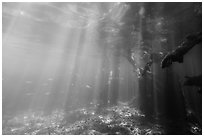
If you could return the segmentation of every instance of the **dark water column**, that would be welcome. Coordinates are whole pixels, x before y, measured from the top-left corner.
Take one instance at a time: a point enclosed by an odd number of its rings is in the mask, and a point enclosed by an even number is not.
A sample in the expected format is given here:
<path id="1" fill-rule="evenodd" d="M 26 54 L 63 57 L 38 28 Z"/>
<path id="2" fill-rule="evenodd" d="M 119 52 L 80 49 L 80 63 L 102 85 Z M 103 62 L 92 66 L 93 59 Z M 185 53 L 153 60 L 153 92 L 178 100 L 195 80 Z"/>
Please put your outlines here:
<path id="1" fill-rule="evenodd" d="M 165 106 L 166 106 L 165 108 L 167 116 L 168 117 L 174 119 L 178 119 L 184 117 L 184 110 L 185 108 L 184 103 L 184 99 L 182 95 L 182 91 L 179 85 L 179 79 L 175 72 L 173 71 L 173 67 L 175 66 L 170 66 L 172 67 L 166 68 L 165 73 L 166 73 L 165 80 Z M 171 42 L 168 49 L 170 52 L 173 48 L 174 50 L 175 42 L 175 35 L 173 31 L 169 35 L 169 42 Z M 173 65 L 175 65 L 174 63 Z M 170 46 L 171 45 L 173 46 Z"/>

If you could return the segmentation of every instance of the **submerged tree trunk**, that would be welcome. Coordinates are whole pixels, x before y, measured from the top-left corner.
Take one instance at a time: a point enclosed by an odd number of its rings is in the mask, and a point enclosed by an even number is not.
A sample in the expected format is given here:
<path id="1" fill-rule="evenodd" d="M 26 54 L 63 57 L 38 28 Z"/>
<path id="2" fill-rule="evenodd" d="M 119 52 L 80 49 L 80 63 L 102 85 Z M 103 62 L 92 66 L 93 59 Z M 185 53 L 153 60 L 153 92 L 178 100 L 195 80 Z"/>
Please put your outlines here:
<path id="1" fill-rule="evenodd" d="M 116 50 L 113 56 L 112 62 L 113 64 L 112 69 L 113 67 L 112 74 L 112 78 L 110 86 L 110 105 L 116 105 L 117 103 L 119 91 L 119 69 L 120 61 L 119 50 Z"/>
<path id="2" fill-rule="evenodd" d="M 107 56 L 107 51 L 105 48 L 102 54 L 102 61 L 100 73 L 100 79 L 99 94 L 98 99 L 100 108 L 101 107 L 106 107 L 108 103 L 108 86 L 109 70 L 109 62 Z"/>

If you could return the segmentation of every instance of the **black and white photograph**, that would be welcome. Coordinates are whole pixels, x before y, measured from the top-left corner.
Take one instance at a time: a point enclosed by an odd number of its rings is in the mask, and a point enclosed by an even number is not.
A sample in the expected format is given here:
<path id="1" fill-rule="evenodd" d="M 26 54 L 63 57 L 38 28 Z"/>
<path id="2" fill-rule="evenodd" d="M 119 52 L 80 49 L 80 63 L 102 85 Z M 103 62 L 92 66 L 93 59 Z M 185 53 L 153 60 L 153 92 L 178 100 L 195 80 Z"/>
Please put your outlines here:
<path id="1" fill-rule="evenodd" d="M 2 101 L 2 135 L 202 135 L 202 2 L 118 2 L 70 2 L 2 2 Z"/>

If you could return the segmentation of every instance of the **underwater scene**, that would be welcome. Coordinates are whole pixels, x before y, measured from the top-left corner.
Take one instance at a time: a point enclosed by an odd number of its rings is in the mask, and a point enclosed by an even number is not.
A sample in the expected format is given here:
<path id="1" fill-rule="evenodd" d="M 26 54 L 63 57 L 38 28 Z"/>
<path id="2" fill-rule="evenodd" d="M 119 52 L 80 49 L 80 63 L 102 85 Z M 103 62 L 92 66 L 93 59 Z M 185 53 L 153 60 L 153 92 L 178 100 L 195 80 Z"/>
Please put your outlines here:
<path id="1" fill-rule="evenodd" d="M 202 135 L 202 2 L 27 2 L 2 2 L 2 135 L 9 135 Z"/>

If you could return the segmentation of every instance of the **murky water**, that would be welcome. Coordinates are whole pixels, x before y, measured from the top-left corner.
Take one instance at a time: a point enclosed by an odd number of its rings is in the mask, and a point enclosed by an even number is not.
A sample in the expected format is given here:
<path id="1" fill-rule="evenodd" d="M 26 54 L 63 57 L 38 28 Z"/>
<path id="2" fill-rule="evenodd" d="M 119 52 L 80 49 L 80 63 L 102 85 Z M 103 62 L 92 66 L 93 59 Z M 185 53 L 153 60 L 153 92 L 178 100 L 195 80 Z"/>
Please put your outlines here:
<path id="1" fill-rule="evenodd" d="M 105 3 L 4 3 L 2 7 L 2 51 L 2 70 L 2 110 L 3 134 L 124 134 L 202 134 L 202 88 L 197 80 L 188 79 L 202 74 L 202 42 L 195 43 L 192 48 L 176 62 L 165 68 L 161 68 L 161 62 L 167 54 L 175 50 L 186 41 L 193 44 L 195 34 L 202 31 L 202 3 Z"/>

